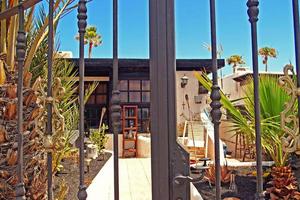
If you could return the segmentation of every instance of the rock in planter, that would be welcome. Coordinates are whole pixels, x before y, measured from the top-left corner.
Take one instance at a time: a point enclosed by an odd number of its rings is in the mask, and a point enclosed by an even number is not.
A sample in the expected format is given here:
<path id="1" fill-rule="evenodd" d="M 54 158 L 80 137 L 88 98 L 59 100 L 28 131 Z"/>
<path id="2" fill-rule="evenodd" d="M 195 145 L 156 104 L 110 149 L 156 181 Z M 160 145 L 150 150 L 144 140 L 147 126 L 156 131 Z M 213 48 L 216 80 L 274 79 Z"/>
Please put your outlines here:
<path id="1" fill-rule="evenodd" d="M 93 144 L 87 144 L 86 147 L 86 156 L 87 158 L 96 159 L 98 157 L 97 146 Z"/>

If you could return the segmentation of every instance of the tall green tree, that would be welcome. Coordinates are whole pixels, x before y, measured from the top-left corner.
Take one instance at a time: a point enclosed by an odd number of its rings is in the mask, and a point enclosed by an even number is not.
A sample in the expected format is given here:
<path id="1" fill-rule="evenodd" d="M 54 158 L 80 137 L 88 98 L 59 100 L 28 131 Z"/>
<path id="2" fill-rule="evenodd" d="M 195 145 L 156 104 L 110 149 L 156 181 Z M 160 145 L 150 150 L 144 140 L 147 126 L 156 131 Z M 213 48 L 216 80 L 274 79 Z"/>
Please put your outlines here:
<path id="1" fill-rule="evenodd" d="M 95 47 L 97 47 L 102 44 L 102 36 L 98 33 L 97 32 L 97 28 L 94 26 L 89 26 L 86 28 L 86 32 L 84 38 L 84 42 L 86 45 L 87 43 L 89 47 L 88 50 L 88 58 L 91 58 L 92 56 L 92 49 Z M 78 36 L 77 34 L 76 39 L 79 40 L 79 35 Z"/>
<path id="2" fill-rule="evenodd" d="M 260 53 L 258 54 L 262 57 L 262 61 L 265 66 L 265 70 L 267 73 L 268 69 L 268 62 L 269 58 L 277 58 L 277 56 L 278 54 L 276 49 L 275 48 L 267 47 L 262 47 L 264 48 L 260 48 L 258 53 Z"/>

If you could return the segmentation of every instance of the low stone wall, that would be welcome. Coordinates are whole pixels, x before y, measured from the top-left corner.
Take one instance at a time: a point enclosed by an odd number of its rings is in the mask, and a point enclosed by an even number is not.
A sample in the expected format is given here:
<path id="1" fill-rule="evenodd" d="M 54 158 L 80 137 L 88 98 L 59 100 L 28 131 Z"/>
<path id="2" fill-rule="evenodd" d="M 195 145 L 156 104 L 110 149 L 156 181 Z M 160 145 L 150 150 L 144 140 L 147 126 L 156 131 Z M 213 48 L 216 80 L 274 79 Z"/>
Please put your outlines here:
<path id="1" fill-rule="evenodd" d="M 148 133 L 138 133 L 138 142 L 137 140 L 138 146 L 138 157 L 147 158 L 151 157 L 151 143 L 150 134 Z M 108 134 L 108 140 L 105 147 L 106 150 L 113 151 L 113 134 Z M 119 134 L 118 141 L 119 141 L 118 145 L 119 151 L 118 155 L 120 156 L 118 157 L 122 157 L 123 141 L 123 135 L 121 134 Z"/>

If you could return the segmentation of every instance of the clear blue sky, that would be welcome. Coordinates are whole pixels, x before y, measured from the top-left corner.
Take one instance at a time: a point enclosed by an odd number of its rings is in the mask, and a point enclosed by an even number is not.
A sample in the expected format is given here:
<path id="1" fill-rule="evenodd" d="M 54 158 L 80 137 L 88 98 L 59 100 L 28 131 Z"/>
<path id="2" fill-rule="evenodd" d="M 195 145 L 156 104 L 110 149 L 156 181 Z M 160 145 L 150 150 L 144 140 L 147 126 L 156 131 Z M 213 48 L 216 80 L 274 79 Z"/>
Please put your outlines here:
<path id="1" fill-rule="evenodd" d="M 294 53 L 292 11 L 292 0 L 260 0 L 260 12 L 258 25 L 259 35 L 259 47 L 270 46 L 276 48 L 279 53 L 278 59 L 271 59 L 269 63 L 269 69 L 272 71 L 282 71 L 282 67 L 291 60 L 294 64 Z M 206 49 L 202 47 L 203 43 L 210 43 L 209 10 L 209 0 L 175 0 L 176 4 L 176 54 L 177 58 L 210 58 L 210 54 Z M 216 0 L 217 6 L 217 31 L 218 43 L 222 45 L 224 50 L 222 58 L 226 58 L 233 54 L 239 54 L 244 57 L 248 66 L 251 66 L 251 54 L 250 25 L 248 21 L 246 0 Z M 122 58 L 149 58 L 149 7 L 148 0 L 119 0 L 119 56 Z M 93 57 L 102 58 L 107 58 L 112 57 L 112 0 L 94 0 L 88 4 L 88 24 L 97 26 L 103 38 L 103 44 L 93 50 Z M 74 38 L 77 33 L 77 24 L 76 11 L 63 18 L 58 28 L 61 50 L 72 51 L 74 57 L 78 57 L 78 43 Z M 231 67 L 226 66 L 224 72 L 228 75 L 231 71 Z M 261 64 L 261 70 L 263 70 L 263 65 Z"/>

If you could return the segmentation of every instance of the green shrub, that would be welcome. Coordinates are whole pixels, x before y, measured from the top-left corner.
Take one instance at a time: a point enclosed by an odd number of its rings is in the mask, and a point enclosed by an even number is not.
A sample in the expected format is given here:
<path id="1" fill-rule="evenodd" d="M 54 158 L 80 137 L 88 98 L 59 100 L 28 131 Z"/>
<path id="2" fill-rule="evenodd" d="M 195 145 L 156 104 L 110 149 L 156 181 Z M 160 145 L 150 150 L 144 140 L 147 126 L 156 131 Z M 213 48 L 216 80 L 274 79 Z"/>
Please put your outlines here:
<path id="1" fill-rule="evenodd" d="M 90 139 L 97 147 L 98 152 L 101 153 L 102 153 L 105 148 L 105 145 L 108 139 L 108 136 L 106 134 L 106 130 L 108 130 L 108 126 L 104 124 L 102 124 L 102 127 L 100 129 L 92 131 L 92 133 L 90 137 Z"/>

